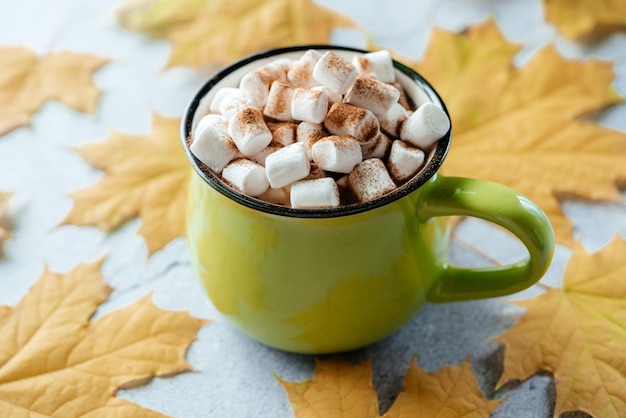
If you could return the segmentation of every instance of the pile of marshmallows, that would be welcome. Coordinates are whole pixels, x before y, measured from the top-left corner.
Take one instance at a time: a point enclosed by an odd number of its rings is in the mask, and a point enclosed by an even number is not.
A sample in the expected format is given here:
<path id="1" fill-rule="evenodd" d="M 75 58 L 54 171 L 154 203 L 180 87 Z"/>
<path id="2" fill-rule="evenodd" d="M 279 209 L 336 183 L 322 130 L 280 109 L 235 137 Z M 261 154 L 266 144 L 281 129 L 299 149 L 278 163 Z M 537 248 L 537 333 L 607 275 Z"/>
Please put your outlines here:
<path id="1" fill-rule="evenodd" d="M 241 193 L 273 203 L 298 208 L 326 208 L 376 199 L 392 191 L 416 174 L 425 161 L 425 151 L 449 130 L 450 122 L 444 111 L 432 103 L 423 104 L 414 110 L 401 85 L 396 82 L 394 68 L 389 52 L 384 50 L 355 56 L 351 62 L 332 51 L 323 53 L 309 49 L 297 60 L 283 58 L 277 59 L 243 76 L 238 88 L 224 87 L 216 92 L 209 106 L 211 112 L 200 119 L 192 135 L 190 149 L 193 154 L 227 184 Z"/>

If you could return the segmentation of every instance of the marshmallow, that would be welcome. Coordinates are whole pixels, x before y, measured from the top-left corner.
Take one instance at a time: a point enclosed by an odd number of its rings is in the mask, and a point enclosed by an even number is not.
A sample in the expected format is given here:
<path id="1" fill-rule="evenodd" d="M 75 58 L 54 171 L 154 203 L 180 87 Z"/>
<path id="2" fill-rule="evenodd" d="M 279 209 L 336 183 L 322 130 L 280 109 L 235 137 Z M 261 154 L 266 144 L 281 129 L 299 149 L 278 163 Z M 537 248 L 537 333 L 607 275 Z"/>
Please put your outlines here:
<path id="1" fill-rule="evenodd" d="M 396 188 L 395 184 L 391 178 L 382 160 L 376 158 L 372 158 L 364 161 L 357 165 L 349 175 L 349 180 L 351 188 L 359 201 L 363 202 L 376 199 L 392 191 Z"/>
<path id="2" fill-rule="evenodd" d="M 226 166 L 222 172 L 222 178 L 239 191 L 246 195 L 254 197 L 260 195 L 268 189 L 269 185 L 265 170 L 262 166 L 254 162 L 244 158 L 240 158 L 233 161 Z"/>
<path id="3" fill-rule="evenodd" d="M 272 142 L 267 146 L 262 149 L 262 150 L 250 157 L 253 161 L 265 167 L 265 163 L 267 156 L 283 147 L 282 145 L 274 142 Z"/>
<path id="4" fill-rule="evenodd" d="M 351 63 L 332 51 L 328 51 L 319 58 L 313 69 L 313 76 L 316 81 L 339 94 L 343 94 L 348 91 L 358 74 L 357 70 Z"/>
<path id="5" fill-rule="evenodd" d="M 387 84 L 372 77 L 364 76 L 358 76 L 352 87 L 349 91 L 345 99 L 349 103 L 369 110 L 376 114 L 385 114 L 400 99 L 400 92 L 394 86 Z"/>
<path id="6" fill-rule="evenodd" d="M 420 148 L 425 149 L 429 147 L 435 142 L 446 134 L 451 126 L 449 118 L 441 108 L 432 103 L 425 103 L 409 116 L 403 124 L 400 133 L 400 139 Z"/>
<path id="7" fill-rule="evenodd" d="M 234 87 L 223 87 L 215 92 L 215 94 L 210 104 L 209 109 L 211 113 L 221 113 L 220 107 L 221 103 L 226 96 L 233 92 L 239 90 Z"/>
<path id="8" fill-rule="evenodd" d="M 312 49 L 307 51 L 292 65 L 287 74 L 288 80 L 293 84 L 299 87 L 310 88 L 318 84 L 316 80 L 314 79 L 312 74 L 314 66 L 322 55 L 321 53 Z"/>
<path id="9" fill-rule="evenodd" d="M 240 89 L 235 89 L 226 95 L 220 102 L 220 112 L 228 121 L 241 111 L 247 108 L 253 108 L 257 107 L 254 97 L 249 93 Z"/>
<path id="10" fill-rule="evenodd" d="M 425 154 L 421 149 L 413 147 L 400 140 L 393 141 L 388 161 L 389 173 L 395 181 L 402 182 L 414 176 L 422 165 L 425 159 Z"/>
<path id="11" fill-rule="evenodd" d="M 270 187 L 263 193 L 256 197 L 262 200 L 270 203 L 277 204 L 285 206 L 290 206 L 290 187 L 274 188 Z"/>
<path id="12" fill-rule="evenodd" d="M 201 132 L 207 127 L 212 127 L 216 129 L 224 135 L 228 136 L 228 121 L 222 115 L 216 114 L 207 114 L 201 118 L 196 127 L 194 131 L 194 137 L 200 136 Z"/>
<path id="13" fill-rule="evenodd" d="M 290 198 L 291 206 L 295 208 L 319 208 L 338 207 L 340 203 L 339 192 L 338 188 L 334 180 L 328 177 L 318 179 L 299 181 L 295 183 L 291 186 Z"/>
<path id="14" fill-rule="evenodd" d="M 306 147 L 308 158 L 311 159 L 311 149 L 315 142 L 328 135 L 321 124 L 317 124 L 308 122 L 302 122 L 298 124 L 296 131 L 296 141 L 299 142 L 304 143 Z"/>
<path id="15" fill-rule="evenodd" d="M 234 116 L 230 121 L 228 127 L 228 132 L 242 154 L 246 156 L 251 156 L 259 152 L 271 142 L 272 138 L 272 133 L 266 125 L 260 110 L 253 108 L 245 108 Z"/>
<path id="16" fill-rule="evenodd" d="M 383 114 L 379 114 L 378 117 L 380 128 L 386 132 L 390 135 L 394 137 L 398 137 L 400 132 L 401 127 L 403 122 L 408 118 L 409 114 L 407 110 L 399 103 L 394 103 L 387 112 Z"/>
<path id="17" fill-rule="evenodd" d="M 293 94 L 291 104 L 291 115 L 293 119 L 315 123 L 321 123 L 325 118 L 328 108 L 328 98 L 323 92 L 310 90 L 301 88 L 296 88 Z"/>
<path id="18" fill-rule="evenodd" d="M 361 144 L 361 148 L 363 159 L 376 158 L 383 159 L 386 155 L 388 151 L 391 146 L 392 142 L 384 133 L 380 132 L 378 136 L 373 140 L 365 144 Z"/>
<path id="19" fill-rule="evenodd" d="M 292 98 L 296 88 L 289 84 L 275 80 L 271 85 L 268 95 L 266 104 L 264 108 L 263 113 L 267 116 L 274 119 L 284 121 L 288 121 L 292 120 L 291 107 Z"/>
<path id="20" fill-rule="evenodd" d="M 210 169 L 217 174 L 221 173 L 225 166 L 237 155 L 239 151 L 232 139 L 225 135 L 216 128 L 212 126 L 207 126 L 200 131 L 198 135 L 194 135 L 194 139 L 190 147 L 191 152 Z"/>
<path id="21" fill-rule="evenodd" d="M 295 142 L 296 131 L 297 125 L 293 123 L 285 122 L 265 122 L 272 133 L 273 138 L 272 141 L 280 144 L 284 146 L 290 145 Z"/>
<path id="22" fill-rule="evenodd" d="M 335 103 L 328 112 L 324 121 L 324 125 L 329 132 L 335 135 L 346 136 L 351 136 L 361 143 L 367 143 L 377 135 L 379 131 L 379 123 L 377 118 L 371 111 L 346 103 Z"/>
<path id="23" fill-rule="evenodd" d="M 304 143 L 296 142 L 268 155 L 265 161 L 266 173 L 271 187 L 276 188 L 281 188 L 306 177 L 310 171 L 310 165 L 307 156 L 306 147 Z"/>
<path id="24" fill-rule="evenodd" d="M 312 147 L 311 154 L 313 160 L 321 169 L 338 173 L 349 173 L 356 165 L 362 161 L 361 147 L 357 141 L 350 137 L 346 136 L 328 136 L 317 141 Z"/>
<path id="25" fill-rule="evenodd" d="M 356 56 L 352 59 L 352 63 L 357 70 L 359 74 L 374 73 L 379 80 L 386 83 L 393 82 L 395 79 L 395 73 L 393 63 L 389 51 L 385 50 L 379 50 L 381 51 L 372 52 Z"/>
<path id="26" fill-rule="evenodd" d="M 269 85 L 262 77 L 259 73 L 255 71 L 244 75 L 241 80 L 239 86 L 240 89 L 249 93 L 253 98 L 256 107 L 262 108 L 266 103 L 269 90 Z"/>
<path id="27" fill-rule="evenodd" d="M 400 97 L 398 101 L 399 104 L 403 106 L 406 110 L 409 110 L 414 108 L 413 102 L 408 96 L 404 88 L 401 83 L 397 82 L 390 83 L 397 88 L 400 92 Z"/>
<path id="28" fill-rule="evenodd" d="M 327 96 L 328 100 L 329 108 L 333 104 L 339 102 L 341 102 L 343 98 L 341 94 L 337 93 L 325 86 L 319 85 L 311 88 L 311 90 L 316 91 L 321 91 Z"/>

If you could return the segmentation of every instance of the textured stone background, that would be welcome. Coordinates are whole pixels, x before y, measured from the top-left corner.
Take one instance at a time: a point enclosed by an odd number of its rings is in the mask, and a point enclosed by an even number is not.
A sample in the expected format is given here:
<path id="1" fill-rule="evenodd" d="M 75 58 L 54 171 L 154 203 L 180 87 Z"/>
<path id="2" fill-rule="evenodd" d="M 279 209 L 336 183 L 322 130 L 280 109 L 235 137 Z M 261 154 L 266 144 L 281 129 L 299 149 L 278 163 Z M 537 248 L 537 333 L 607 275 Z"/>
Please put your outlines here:
<path id="1" fill-rule="evenodd" d="M 185 242 L 179 238 L 148 260 L 145 244 L 137 234 L 138 222 L 134 221 L 109 236 L 93 228 L 56 227 L 72 206 L 65 193 L 91 184 L 103 174 L 89 166 L 69 148 L 86 141 L 104 138 L 111 129 L 139 134 L 149 133 L 151 111 L 179 117 L 186 103 L 205 76 L 182 68 L 161 72 L 168 55 L 168 44 L 117 28 L 112 12 L 121 0 L 24 0 L 0 2 L 0 45 L 24 44 L 41 53 L 63 48 L 94 53 L 111 58 L 113 62 L 98 72 L 94 79 L 104 92 L 97 117 L 84 116 L 56 103 L 49 103 L 34 117 L 31 127 L 20 129 L 0 139 L 0 189 L 19 192 L 12 203 L 17 214 L 17 228 L 6 246 L 6 259 L 0 262 L 0 304 L 16 305 L 47 264 L 54 271 L 67 271 L 80 262 L 92 261 L 107 253 L 103 271 L 108 282 L 117 289 L 99 312 L 99 316 L 125 305 L 152 291 L 157 304 L 164 308 L 189 310 L 192 315 L 216 321 L 199 332 L 199 339 L 191 348 L 187 357 L 196 370 L 173 378 L 157 379 L 145 387 L 120 392 L 121 397 L 176 417 L 265 417 L 280 418 L 292 416 L 286 396 L 273 374 L 288 380 L 308 379 L 314 371 L 314 358 L 271 350 L 243 336 L 220 317 L 201 289 L 190 266 Z M 555 386 L 550 374 L 540 374 L 518 384 L 508 384 L 494 395 L 493 390 L 501 366 L 502 348 L 488 340 L 513 325 L 523 312 L 500 299 L 439 305 L 427 305 L 399 332 L 375 345 L 349 355 L 356 360 L 372 357 L 381 408 L 386 411 L 401 388 L 405 371 L 415 355 L 420 366 L 430 371 L 462 361 L 470 355 L 482 389 L 488 396 L 508 397 L 493 417 L 551 417 Z M 522 65 L 538 49 L 553 42 L 565 57 L 596 57 L 614 60 L 617 74 L 616 89 L 626 95 L 626 35 L 616 35 L 590 49 L 564 41 L 544 20 L 540 0 L 438 0 L 335 1 L 325 0 L 320 3 L 349 16 L 367 28 L 375 41 L 413 58 L 421 56 L 428 40 L 429 28 L 435 25 L 456 31 L 492 16 L 510 40 L 525 45 L 516 62 Z M 576 225 L 576 235 L 590 251 L 602 248 L 617 232 L 626 237 L 626 205 L 565 202 L 563 208 Z M 484 253 L 504 263 L 522 257 L 520 245 L 504 233 L 482 222 L 470 220 L 460 226 L 452 257 L 458 264 L 477 265 L 487 261 L 463 243 L 479 246 Z M 558 246 L 553 264 L 542 282 L 558 286 L 571 250 Z M 604 114 L 601 123 L 626 131 L 626 107 L 622 105 Z M 333 41 L 359 47 L 365 45 L 363 35 L 349 30 L 338 30 Z M 524 298 L 542 291 L 535 287 L 512 297 Z"/>

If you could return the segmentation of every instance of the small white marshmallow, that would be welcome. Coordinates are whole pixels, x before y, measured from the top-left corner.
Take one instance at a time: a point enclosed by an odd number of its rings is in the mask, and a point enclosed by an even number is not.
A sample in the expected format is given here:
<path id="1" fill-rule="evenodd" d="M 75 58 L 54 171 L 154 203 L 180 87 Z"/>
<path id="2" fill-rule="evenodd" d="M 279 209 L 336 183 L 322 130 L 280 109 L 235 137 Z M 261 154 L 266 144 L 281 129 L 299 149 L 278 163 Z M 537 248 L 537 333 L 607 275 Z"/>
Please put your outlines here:
<path id="1" fill-rule="evenodd" d="M 339 94 L 343 94 L 348 91 L 358 75 L 356 68 L 348 61 L 332 51 L 328 51 L 321 56 L 315 65 L 313 72 L 313 76 L 317 82 L 329 88 Z"/>
<path id="2" fill-rule="evenodd" d="M 349 180 L 351 188 L 359 201 L 364 202 L 373 200 L 379 198 L 392 191 L 396 188 L 395 184 L 391 178 L 382 160 L 375 158 L 364 160 L 364 161 L 357 165 L 349 175 Z"/>
<path id="3" fill-rule="evenodd" d="M 212 126 L 207 126 L 196 135 L 194 133 L 194 139 L 190 147 L 191 152 L 210 169 L 216 174 L 220 174 L 226 165 L 237 155 L 239 151 L 232 139 L 225 135 L 216 128 Z"/>
<path id="4" fill-rule="evenodd" d="M 347 136 L 328 136 L 317 141 L 312 147 L 311 155 L 313 160 L 321 169 L 338 173 L 349 173 L 356 165 L 362 161 L 362 157 L 361 148 L 358 142 L 352 138 Z"/>
<path id="5" fill-rule="evenodd" d="M 328 112 L 324 121 L 324 125 L 331 134 L 343 136 L 351 136 L 361 143 L 367 143 L 378 135 L 379 129 L 379 123 L 377 118 L 371 111 L 346 103 L 335 103 Z"/>
<path id="6" fill-rule="evenodd" d="M 450 120 L 444 111 L 439 107 L 432 103 L 426 103 L 422 105 L 405 120 L 400 131 L 400 139 L 420 148 L 425 149 L 429 147 L 447 133 L 450 128 Z"/>
<path id="7" fill-rule="evenodd" d="M 343 98 L 341 94 L 335 92 L 327 87 L 322 85 L 318 85 L 311 88 L 311 90 L 316 91 L 320 91 L 327 95 L 329 108 L 335 103 L 341 102 Z"/>
<path id="8" fill-rule="evenodd" d="M 228 121 L 241 111 L 247 108 L 257 108 L 254 97 L 249 93 L 240 89 L 231 90 L 220 102 L 220 112 Z"/>
<path id="9" fill-rule="evenodd" d="M 266 125 L 260 110 L 250 107 L 242 110 L 231 119 L 228 126 L 228 132 L 242 154 L 246 156 L 251 156 L 258 153 L 272 141 L 272 133 Z"/>
<path id="10" fill-rule="evenodd" d="M 415 175 L 424 162 L 425 158 L 425 154 L 421 149 L 413 147 L 400 140 L 395 140 L 392 145 L 388 161 L 389 172 L 393 179 L 401 183 Z"/>
<path id="11" fill-rule="evenodd" d="M 319 83 L 313 78 L 313 70 L 317 62 L 322 55 L 321 53 L 312 49 L 307 51 L 292 65 L 287 74 L 288 80 L 293 84 L 299 87 L 310 88 Z"/>
<path id="12" fill-rule="evenodd" d="M 222 178 L 239 191 L 246 195 L 254 197 L 263 193 L 268 189 L 269 185 L 265 170 L 262 166 L 254 162 L 243 158 L 235 160 L 227 165 L 222 172 Z"/>
<path id="13" fill-rule="evenodd" d="M 325 118 L 328 108 L 328 98 L 323 92 L 310 90 L 302 88 L 296 88 L 293 94 L 291 104 L 291 114 L 293 119 L 315 123 L 321 123 Z"/>
<path id="14" fill-rule="evenodd" d="M 281 188 L 306 177 L 310 171 L 310 165 L 307 156 L 305 143 L 297 142 L 288 146 L 282 148 L 268 155 L 265 161 L 266 173 L 272 188 Z"/>
<path id="15" fill-rule="evenodd" d="M 268 94 L 269 90 L 269 86 L 263 78 L 256 72 L 252 72 L 244 75 L 241 80 L 239 86 L 240 89 L 249 93 L 253 98 L 256 107 L 261 108 L 266 104 Z"/>
<path id="16" fill-rule="evenodd" d="M 383 132 L 380 132 L 378 136 L 373 140 L 366 144 L 361 144 L 363 159 L 376 158 L 383 159 L 386 155 L 391 146 L 392 142 Z"/>
<path id="17" fill-rule="evenodd" d="M 194 131 L 194 137 L 200 136 L 201 132 L 206 128 L 210 126 L 216 129 L 224 135 L 228 136 L 228 121 L 222 115 L 216 114 L 207 114 L 201 118 L 196 127 Z"/>
<path id="18" fill-rule="evenodd" d="M 388 50 L 381 50 L 356 56 L 352 59 L 352 63 L 360 74 L 374 73 L 379 80 L 383 82 L 393 82 L 395 79 L 395 73 L 392 59 Z"/>
<path id="19" fill-rule="evenodd" d="M 398 103 L 394 103 L 391 107 L 386 113 L 378 115 L 379 125 L 380 123 L 380 128 L 386 132 L 390 135 L 394 137 L 398 137 L 400 132 L 401 127 L 403 122 L 408 118 L 409 114 L 407 110 L 402 105 Z"/>
<path id="20" fill-rule="evenodd" d="M 264 201 L 275 204 L 286 206 L 290 206 L 290 187 L 275 188 L 269 187 L 265 192 L 258 196 L 258 198 Z"/>
<path id="21" fill-rule="evenodd" d="M 221 113 L 220 106 L 223 99 L 231 93 L 238 90 L 237 88 L 233 87 L 224 87 L 217 90 L 210 104 L 209 108 L 211 113 Z"/>
<path id="22" fill-rule="evenodd" d="M 295 208 L 327 208 L 338 207 L 340 203 L 339 192 L 338 188 L 334 180 L 329 177 L 318 178 L 318 179 L 299 181 L 295 183 L 291 186 L 290 198 L 291 206 Z"/>
<path id="23" fill-rule="evenodd" d="M 308 122 L 302 122 L 298 124 L 296 131 L 296 141 L 300 142 L 305 144 L 308 158 L 311 159 L 311 149 L 315 142 L 328 135 L 321 124 L 312 123 Z"/>
<path id="24" fill-rule="evenodd" d="M 293 123 L 285 122 L 265 122 L 272 133 L 273 137 L 272 141 L 281 144 L 282 146 L 286 146 L 291 144 L 295 142 L 297 125 Z"/>
<path id="25" fill-rule="evenodd" d="M 346 101 L 352 104 L 369 110 L 377 115 L 387 113 L 392 106 L 397 103 L 400 97 L 400 93 L 396 87 L 378 80 L 372 77 L 364 76 L 358 76 L 349 92 L 346 97 Z"/>
<path id="26" fill-rule="evenodd" d="M 275 80 L 271 85 L 268 95 L 266 104 L 263 110 L 263 114 L 271 118 L 282 121 L 288 121 L 292 120 L 291 108 L 292 98 L 296 88 L 289 84 Z"/>

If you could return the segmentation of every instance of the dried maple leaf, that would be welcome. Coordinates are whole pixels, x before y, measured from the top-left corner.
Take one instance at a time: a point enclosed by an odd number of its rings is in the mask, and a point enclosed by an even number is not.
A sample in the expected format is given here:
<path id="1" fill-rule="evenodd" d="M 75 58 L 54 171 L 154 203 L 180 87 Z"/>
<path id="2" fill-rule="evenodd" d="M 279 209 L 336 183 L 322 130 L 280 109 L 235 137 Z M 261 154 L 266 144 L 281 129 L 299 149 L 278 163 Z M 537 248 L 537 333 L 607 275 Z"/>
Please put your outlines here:
<path id="1" fill-rule="evenodd" d="M 293 409 L 297 418 L 321 417 L 330 418 L 379 418 L 379 411 L 376 391 L 372 385 L 371 360 L 356 365 L 333 357 L 328 360 L 317 360 L 317 368 L 312 380 L 303 382 L 288 382 L 278 379 L 286 391 Z M 502 401 L 490 401 L 483 398 L 471 369 L 471 364 L 467 361 L 459 366 L 448 366 L 434 373 L 426 373 L 411 362 L 405 381 L 403 391 L 383 418 L 418 417 L 446 417 L 453 416 L 476 417 L 488 417 Z"/>
<path id="2" fill-rule="evenodd" d="M 87 225 L 94 225 L 106 231 L 116 230 L 129 220 L 139 216 L 142 222 L 139 231 L 147 243 L 149 254 L 163 248 L 169 241 L 185 233 L 185 212 L 190 169 L 179 140 L 180 119 L 166 118 L 154 114 L 152 132 L 146 137 L 113 132 L 107 139 L 79 146 L 77 150 L 90 164 L 105 171 L 105 176 L 93 185 L 69 194 L 74 200 L 74 205 L 62 224 Z"/>
<path id="3" fill-rule="evenodd" d="M 119 23 L 129 29 L 144 32 L 156 38 L 166 38 L 173 43 L 168 66 L 186 65 L 200 67 L 210 63 L 225 64 L 257 51 L 275 47 L 303 44 L 329 43 L 331 30 L 336 27 L 350 27 L 354 25 L 351 21 L 315 4 L 310 0 L 242 0 L 234 2 L 230 0 L 186 0 L 175 2 L 167 0 L 127 0 L 126 4 L 117 12 Z"/>
<path id="4" fill-rule="evenodd" d="M 3 255 L 3 247 L 4 241 L 10 238 L 10 234 L 8 230 L 12 221 L 8 217 L 7 213 L 9 205 L 9 201 L 12 194 L 5 192 L 0 192 L 0 257 L 4 256 Z"/>
<path id="5" fill-rule="evenodd" d="M 572 40 L 592 40 L 596 38 L 605 36 L 613 32 L 626 29 L 626 3 L 622 0 L 543 0 L 546 19 L 554 25 L 566 37 Z"/>
<path id="6" fill-rule="evenodd" d="M 106 59 L 87 54 L 82 54 L 66 51 L 55 52 L 40 58 L 32 51 L 23 47 L 0 47 L 0 136 L 20 127 L 28 125 L 31 117 L 49 100 L 56 100 L 80 112 L 94 115 L 100 91 L 93 82 L 91 74 L 107 63 Z"/>
<path id="7" fill-rule="evenodd" d="M 623 357 L 626 350 L 626 260 L 626 242 L 618 238 L 598 253 L 588 254 L 580 244 L 576 246 L 565 272 L 563 288 L 553 288 L 534 298 L 514 303 L 528 310 L 519 323 L 496 340 L 506 345 L 502 381 L 518 378 L 525 378 L 544 368 L 554 373 L 557 387 L 556 414 L 572 410 L 581 410 L 598 417 L 623 417 L 626 410 L 626 364 Z"/>
<path id="8" fill-rule="evenodd" d="M 170 375 L 191 369 L 185 358 L 185 351 L 205 321 L 194 319 L 185 313 L 160 310 L 147 298 L 96 320 L 89 321 L 96 309 L 107 297 L 112 290 L 104 281 L 100 272 L 100 263 L 82 264 L 65 274 L 57 274 L 46 270 L 17 307 L 0 309 L 0 415 L 4 417 L 127 417 L 164 417 L 160 414 L 114 396 L 116 390 L 144 384 L 153 377 Z"/>
<path id="9" fill-rule="evenodd" d="M 480 178 L 505 184 L 527 195 L 546 211 L 555 229 L 557 240 L 565 245 L 572 242 L 571 221 L 561 212 L 558 197 L 573 197 L 596 200 L 621 200 L 617 186 L 626 181 L 626 135 L 581 119 L 586 115 L 622 101 L 611 87 L 614 76 L 611 63 L 595 61 L 566 61 L 551 47 L 544 48 L 521 68 L 514 68 L 512 62 L 518 48 L 504 39 L 493 21 L 472 27 L 465 34 L 455 34 L 435 29 L 429 47 L 422 61 L 413 65 L 441 94 L 450 112 L 453 129 L 452 147 L 443 167 L 446 174 Z"/>

